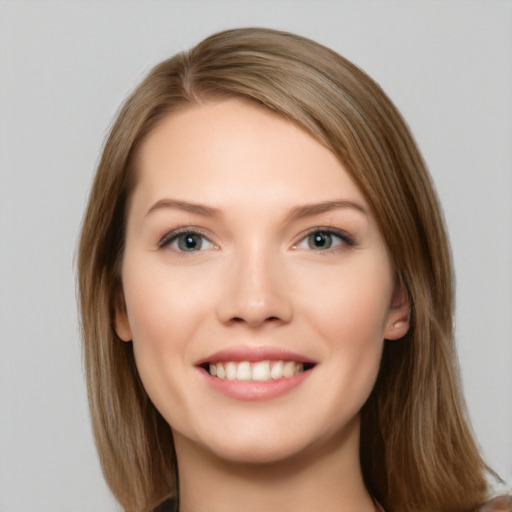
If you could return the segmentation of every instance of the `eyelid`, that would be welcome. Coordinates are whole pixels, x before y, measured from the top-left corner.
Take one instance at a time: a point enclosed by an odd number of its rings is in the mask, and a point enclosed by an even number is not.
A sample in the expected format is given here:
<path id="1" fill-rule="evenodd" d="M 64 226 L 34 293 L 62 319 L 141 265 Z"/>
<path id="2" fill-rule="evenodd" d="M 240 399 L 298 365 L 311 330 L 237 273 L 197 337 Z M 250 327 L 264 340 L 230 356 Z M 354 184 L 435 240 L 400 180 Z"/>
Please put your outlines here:
<path id="1" fill-rule="evenodd" d="M 188 233 L 200 235 L 216 248 L 219 246 L 213 241 L 210 233 L 204 229 L 196 226 L 185 225 L 176 228 L 164 234 L 158 242 L 158 249 L 162 249 L 168 246 L 182 234 Z M 311 235 L 315 233 L 320 232 L 335 236 L 340 239 L 343 245 L 354 246 L 355 244 L 354 238 L 344 230 L 337 228 L 325 226 L 316 226 L 300 234 L 296 242 L 293 242 L 292 249 L 297 249 L 299 244 L 307 239 Z M 319 250 L 318 251 L 324 252 L 327 250 Z"/>
<path id="2" fill-rule="evenodd" d="M 355 245 L 355 241 L 351 235 L 350 235 L 344 230 L 338 228 L 323 226 L 317 226 L 310 229 L 300 235 L 297 240 L 292 246 L 292 249 L 298 249 L 298 245 L 307 239 L 312 234 L 320 232 L 335 236 L 339 238 L 343 242 L 339 245 L 347 245 L 351 247 Z M 337 247 L 323 250 L 318 248 L 318 252 L 324 252 L 338 248 Z M 313 249 L 309 248 L 309 250 L 315 250 Z"/>
<path id="3" fill-rule="evenodd" d="M 186 225 L 174 229 L 168 232 L 159 240 L 158 244 L 158 248 L 162 249 L 170 245 L 176 238 L 182 234 L 188 233 L 193 234 L 197 234 L 201 236 L 209 242 L 216 248 L 218 247 L 212 239 L 210 234 L 205 230 L 201 228 L 194 226 Z"/>

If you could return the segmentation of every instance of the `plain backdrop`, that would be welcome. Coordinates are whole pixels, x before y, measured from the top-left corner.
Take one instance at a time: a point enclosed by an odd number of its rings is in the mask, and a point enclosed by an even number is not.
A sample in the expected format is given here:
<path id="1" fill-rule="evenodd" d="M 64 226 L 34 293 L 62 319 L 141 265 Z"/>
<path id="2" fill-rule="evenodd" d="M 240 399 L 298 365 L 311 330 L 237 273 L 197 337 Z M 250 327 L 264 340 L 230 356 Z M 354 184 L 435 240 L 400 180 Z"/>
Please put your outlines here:
<path id="1" fill-rule="evenodd" d="M 326 44 L 356 63 L 380 83 L 407 119 L 432 173 L 442 202 L 451 238 L 457 278 L 457 338 L 466 397 L 476 436 L 490 465 L 511 485 L 512 473 L 512 4 L 509 0 L 455 1 L 377 0 L 342 1 L 303 0 L 77 1 L 11 1 L 0 2 L 0 480 L 0 512 L 119 511 L 104 483 L 91 434 L 84 387 L 75 300 L 74 257 L 81 218 L 91 180 L 107 130 L 121 102 L 152 65 L 182 49 L 189 47 L 216 30 L 242 26 L 264 26 L 296 32 Z"/>

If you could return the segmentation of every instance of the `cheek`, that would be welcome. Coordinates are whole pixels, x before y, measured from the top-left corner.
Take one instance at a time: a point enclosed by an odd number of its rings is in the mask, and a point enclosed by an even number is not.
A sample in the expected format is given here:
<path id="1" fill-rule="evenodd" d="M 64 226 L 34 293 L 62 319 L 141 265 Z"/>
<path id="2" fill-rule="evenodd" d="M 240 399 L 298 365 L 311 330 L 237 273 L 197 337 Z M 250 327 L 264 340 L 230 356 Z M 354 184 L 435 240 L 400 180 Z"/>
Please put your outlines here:
<path id="1" fill-rule="evenodd" d="M 393 285 L 391 271 L 385 272 L 382 265 L 368 265 L 356 272 L 354 268 L 349 272 L 340 272 L 338 278 L 331 279 L 321 292 L 316 293 L 316 299 L 310 302 L 309 324 L 313 326 L 320 338 L 326 341 L 328 353 L 326 358 L 329 362 L 329 380 L 331 384 L 327 392 L 334 403 L 343 403 L 344 407 L 333 414 L 357 413 L 365 402 L 374 386 L 378 374 L 384 343 L 384 330 L 388 315 Z"/>
<path id="2" fill-rule="evenodd" d="M 306 287 L 313 291 L 308 294 L 308 305 L 304 305 L 304 310 L 309 310 L 311 322 L 321 334 L 324 339 L 329 339 L 334 349 L 339 345 L 346 345 L 353 346 L 355 350 L 361 345 L 381 344 L 388 316 L 393 286 L 393 279 L 386 260 L 382 262 L 367 262 L 363 261 L 358 265 L 348 266 L 313 283 L 306 283 Z M 325 283 L 321 287 L 313 286 L 319 282 Z"/>
<path id="3" fill-rule="evenodd" d="M 195 330 L 199 327 L 203 313 L 209 306 L 209 298 L 195 280 L 191 280 L 189 275 L 184 275 L 161 268 L 163 265 L 139 264 L 135 261 L 127 261 L 123 269 L 123 286 L 129 321 L 135 345 L 163 353 L 178 348 L 192 338 Z"/>
<path id="4" fill-rule="evenodd" d="M 204 322 L 204 313 L 208 299 L 200 289 L 182 282 L 179 276 L 168 275 L 160 269 L 152 268 L 146 261 L 143 266 L 133 259 L 126 261 L 123 270 L 123 286 L 129 323 L 132 335 L 134 355 L 138 371 L 146 391 L 158 409 L 166 416 L 165 408 L 171 409 L 182 401 L 180 385 L 192 360 L 191 349 L 196 332 Z"/>

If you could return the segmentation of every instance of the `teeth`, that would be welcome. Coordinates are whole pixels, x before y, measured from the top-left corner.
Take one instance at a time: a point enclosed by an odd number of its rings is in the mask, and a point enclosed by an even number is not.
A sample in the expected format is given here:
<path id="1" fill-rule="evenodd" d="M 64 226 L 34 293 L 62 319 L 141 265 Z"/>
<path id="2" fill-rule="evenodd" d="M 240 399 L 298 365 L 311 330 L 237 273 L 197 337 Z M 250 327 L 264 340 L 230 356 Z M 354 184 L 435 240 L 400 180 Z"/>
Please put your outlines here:
<path id="1" fill-rule="evenodd" d="M 216 376 L 221 379 L 224 379 L 226 376 L 224 366 L 221 364 L 217 364 L 216 367 Z"/>
<path id="2" fill-rule="evenodd" d="M 255 364 L 252 369 L 252 380 L 257 381 L 266 381 L 271 379 L 270 365 L 269 361 L 263 361 Z"/>
<path id="3" fill-rule="evenodd" d="M 283 376 L 286 377 L 292 377 L 294 374 L 295 369 L 295 365 L 294 362 L 290 361 L 289 361 L 284 364 L 283 372 Z"/>
<path id="4" fill-rule="evenodd" d="M 284 378 L 288 378 L 298 374 L 304 371 L 304 364 L 292 361 L 272 361 L 266 360 L 254 363 L 245 362 L 230 362 L 211 364 L 209 366 L 209 373 L 213 376 L 222 379 L 244 381 L 267 381 Z"/>
<path id="5" fill-rule="evenodd" d="M 272 379 L 277 379 L 282 377 L 283 375 L 283 369 L 284 365 L 283 361 L 277 361 L 273 366 L 271 370 L 271 375 Z"/>
<path id="6" fill-rule="evenodd" d="M 233 362 L 229 362 L 225 367 L 225 369 L 226 379 L 231 380 L 235 380 L 237 375 L 237 365 Z"/>
<path id="7" fill-rule="evenodd" d="M 236 380 L 246 381 L 250 381 L 252 377 L 250 364 L 247 362 L 243 362 L 238 365 L 236 376 Z"/>

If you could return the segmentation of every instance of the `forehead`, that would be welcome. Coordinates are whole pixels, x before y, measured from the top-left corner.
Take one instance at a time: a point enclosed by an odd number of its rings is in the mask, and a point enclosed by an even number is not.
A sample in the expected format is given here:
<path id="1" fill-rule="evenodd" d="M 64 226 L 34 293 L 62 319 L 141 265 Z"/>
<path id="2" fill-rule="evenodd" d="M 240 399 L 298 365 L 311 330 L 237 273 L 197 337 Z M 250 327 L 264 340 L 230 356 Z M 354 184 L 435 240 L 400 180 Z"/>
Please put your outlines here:
<path id="1" fill-rule="evenodd" d="M 348 199 L 364 201 L 362 195 L 346 170 L 334 154 L 301 128 L 263 107 L 242 99 L 231 98 L 192 105 L 169 115 L 147 136 L 140 149 L 138 160 L 138 184 L 134 194 L 144 197 L 145 201 L 157 201 L 165 192 L 182 200 L 215 203 L 228 197 L 242 197 L 252 202 L 271 197 L 280 201 L 293 201 L 305 195 L 311 200 L 339 199 L 340 193 Z"/>

